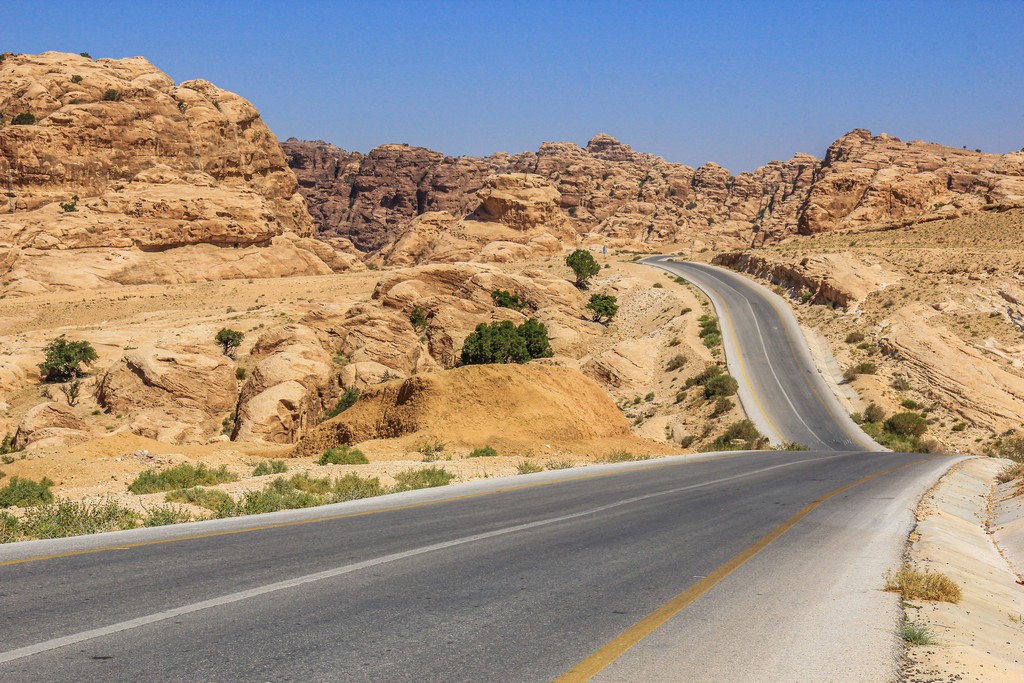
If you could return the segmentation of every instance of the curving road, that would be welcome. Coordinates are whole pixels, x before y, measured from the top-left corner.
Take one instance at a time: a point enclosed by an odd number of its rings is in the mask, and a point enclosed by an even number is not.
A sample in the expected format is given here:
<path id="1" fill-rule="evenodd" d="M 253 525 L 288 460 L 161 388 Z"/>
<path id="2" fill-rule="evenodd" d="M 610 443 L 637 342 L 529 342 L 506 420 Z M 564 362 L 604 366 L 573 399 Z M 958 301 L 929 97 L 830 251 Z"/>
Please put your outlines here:
<path id="1" fill-rule="evenodd" d="M 5 681 L 552 681 L 881 681 L 894 679 L 899 651 L 895 633 L 899 611 L 897 598 L 878 589 L 885 571 L 898 564 L 917 499 L 957 458 L 872 452 L 844 429 L 824 402 L 820 413 L 795 377 L 810 377 L 808 367 L 786 368 L 776 328 L 759 318 L 767 364 L 749 350 L 739 285 L 693 271 L 726 307 L 723 327 L 752 399 L 781 440 L 815 441 L 816 450 L 686 456 L 498 479 L 269 515 L 0 546 L 0 680 Z M 780 375 L 776 395 L 763 373 Z M 771 314 L 753 299 L 749 309 Z"/>
<path id="2" fill-rule="evenodd" d="M 794 316 L 783 300 L 765 288 L 737 274 L 721 268 L 692 262 L 673 262 L 669 256 L 657 256 L 641 261 L 689 280 L 710 297 L 718 314 L 730 373 L 739 380 L 739 396 L 745 412 L 775 446 L 785 442 L 796 442 L 811 448 L 844 451 L 879 451 L 884 450 L 854 423 L 816 370 Z"/>

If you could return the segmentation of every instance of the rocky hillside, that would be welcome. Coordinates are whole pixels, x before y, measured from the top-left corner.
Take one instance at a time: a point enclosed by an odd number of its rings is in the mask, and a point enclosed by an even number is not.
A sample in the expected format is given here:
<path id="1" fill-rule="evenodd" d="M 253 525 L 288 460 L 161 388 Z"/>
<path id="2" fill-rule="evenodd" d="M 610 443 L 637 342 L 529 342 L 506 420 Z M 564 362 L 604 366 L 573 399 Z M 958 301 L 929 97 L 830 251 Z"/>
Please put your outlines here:
<path id="1" fill-rule="evenodd" d="M 619 240 L 637 244 L 695 241 L 698 248 L 734 246 L 777 239 L 912 217 L 933 211 L 945 212 L 968 211 L 984 205 L 1024 203 L 1024 152 L 997 156 L 921 142 L 909 142 L 859 129 L 846 134 L 830 146 L 824 160 L 801 153 L 784 162 L 773 161 L 751 173 L 735 175 L 713 162 L 695 169 L 636 151 L 607 135 L 597 135 L 584 149 L 573 143 L 544 143 L 537 152 L 454 158 L 420 147 L 385 145 L 364 154 L 343 150 L 323 142 L 286 141 L 283 146 L 321 234 L 348 237 L 362 251 L 376 251 L 396 241 L 418 215 L 441 210 L 461 219 L 478 209 L 478 193 L 493 174 L 534 173 L 549 181 L 560 195 L 560 207 L 573 230 L 594 240 Z"/>
<path id="2" fill-rule="evenodd" d="M 314 227 L 278 142 L 249 101 L 200 79 L 178 84 L 141 57 L 117 60 L 50 52 L 39 55 L 3 55 L 0 65 L 0 234 L 0 268 L 8 272 L 4 293 L 138 280 L 144 271 L 152 282 L 196 279 L 329 271 L 352 261 L 309 239 Z M 166 255 L 148 260 L 141 255 L 203 244 L 186 258 L 176 260 Z M 279 248 L 263 254 L 253 248 L 274 244 Z M 79 271 L 77 283 L 63 273 Z"/>

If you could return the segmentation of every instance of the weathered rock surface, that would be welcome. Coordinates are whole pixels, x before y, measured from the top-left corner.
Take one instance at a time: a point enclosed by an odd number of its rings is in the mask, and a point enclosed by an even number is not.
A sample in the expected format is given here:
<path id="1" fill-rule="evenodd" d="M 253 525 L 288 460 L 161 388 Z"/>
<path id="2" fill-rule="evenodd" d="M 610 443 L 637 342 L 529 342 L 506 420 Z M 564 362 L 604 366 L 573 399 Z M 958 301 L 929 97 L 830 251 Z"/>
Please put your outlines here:
<path id="1" fill-rule="evenodd" d="M 321 234 L 349 236 L 363 250 L 376 251 L 398 242 L 416 217 L 430 211 L 446 211 L 456 220 L 478 211 L 476 197 L 480 192 L 488 205 L 488 178 L 494 174 L 532 174 L 553 185 L 565 224 L 591 242 L 617 246 L 672 242 L 692 243 L 698 248 L 740 246 L 805 233 L 901 220 L 933 212 L 969 211 L 983 205 L 1024 203 L 1024 153 L 984 154 L 921 142 L 908 142 L 858 129 L 834 142 L 823 161 L 802 152 L 785 161 L 773 161 L 751 173 L 735 175 L 712 162 L 695 169 L 635 151 L 606 134 L 597 135 L 585 148 L 567 142 L 543 143 L 536 153 L 450 158 L 423 148 L 387 144 L 362 156 L 326 144 L 289 140 L 283 144 Z M 457 223 L 435 226 L 450 230 Z"/>
<path id="2" fill-rule="evenodd" d="M 151 347 L 143 347 L 126 353 L 103 374 L 96 388 L 96 400 L 106 409 L 129 416 L 129 430 L 140 435 L 169 443 L 203 443 L 221 433 L 221 419 L 235 408 L 238 391 L 233 364 L 225 357 L 212 356 L 190 350 L 174 350 Z"/>
<path id="3" fill-rule="evenodd" d="M 279 144 L 249 101 L 200 79 L 177 84 L 143 58 L 93 60 L 73 54 L 49 52 L 38 55 L 7 55 L 0 65 L 0 107 L 5 123 L 0 126 L 0 174 L 6 189 L 0 197 L 0 246 L 5 252 L 4 267 L 20 269 L 20 278 L 44 277 L 47 267 L 33 268 L 32 261 L 58 252 L 65 272 L 82 271 L 89 282 L 94 258 L 81 251 L 100 248 L 106 254 L 144 262 L 154 253 L 198 244 L 222 247 L 218 261 L 248 262 L 239 270 L 254 270 L 253 261 L 236 248 L 277 250 L 279 237 L 312 237 L 313 224 Z M 306 246 L 307 259 L 318 272 L 340 265 L 328 256 L 331 248 Z M 33 114 L 35 124 L 12 125 L 19 114 Z M 118 282 L 116 271 L 101 276 Z M 49 286 L 40 280 L 34 288 Z M 220 273 L 229 276 L 230 266 Z"/>
<path id="4" fill-rule="evenodd" d="M 14 437 L 14 449 L 32 449 L 50 446 L 67 446 L 85 441 L 95 436 L 91 427 L 67 405 L 55 402 L 48 402 L 36 406 L 28 411 L 20 422 Z"/>

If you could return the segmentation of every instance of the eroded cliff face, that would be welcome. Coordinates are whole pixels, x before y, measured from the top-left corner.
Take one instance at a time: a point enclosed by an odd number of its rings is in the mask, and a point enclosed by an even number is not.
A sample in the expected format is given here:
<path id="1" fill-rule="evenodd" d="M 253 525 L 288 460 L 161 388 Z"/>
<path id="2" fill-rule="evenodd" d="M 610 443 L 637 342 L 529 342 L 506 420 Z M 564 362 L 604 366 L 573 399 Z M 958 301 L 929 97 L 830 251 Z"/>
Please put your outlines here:
<path id="1" fill-rule="evenodd" d="M 997 155 L 960 150 L 922 142 L 908 142 L 858 129 L 834 142 L 823 161 L 802 152 L 785 161 L 773 161 L 751 173 L 734 175 L 712 161 L 696 169 L 638 152 L 608 135 L 596 135 L 585 148 L 566 142 L 543 143 L 537 152 L 451 158 L 421 147 L 385 145 L 365 154 L 351 153 L 323 142 L 286 141 L 283 145 L 321 234 L 350 237 L 358 248 L 373 252 L 397 241 L 418 215 L 441 210 L 461 219 L 479 210 L 478 194 L 493 174 L 531 173 L 546 179 L 560 194 L 560 207 L 569 226 L 585 240 L 611 240 L 639 245 L 678 242 L 721 248 L 863 225 L 903 220 L 932 212 L 967 212 L 987 205 L 1024 203 L 1024 153 Z"/>
<path id="2" fill-rule="evenodd" d="M 50 287 L 41 271 L 28 262 L 46 252 L 97 249 L 154 252 L 195 245 L 237 248 L 270 246 L 276 238 L 291 237 L 290 245 L 313 234 L 313 224 L 279 144 L 250 102 L 200 79 L 177 84 L 143 58 L 93 60 L 79 55 L 51 52 L 38 55 L 5 55 L 0 65 L 0 184 L 0 242 L 5 252 L 2 264 L 21 280 L 34 282 L 27 290 Z M 89 272 L 106 282 L 118 282 L 119 270 L 114 266 L 96 271 L 90 263 Z M 221 253 L 210 265 L 240 260 Z M 190 277 L 185 270 L 174 277 L 179 281 Z M 310 244 L 310 257 L 319 260 Z M 65 255 L 65 264 L 76 260 Z"/>

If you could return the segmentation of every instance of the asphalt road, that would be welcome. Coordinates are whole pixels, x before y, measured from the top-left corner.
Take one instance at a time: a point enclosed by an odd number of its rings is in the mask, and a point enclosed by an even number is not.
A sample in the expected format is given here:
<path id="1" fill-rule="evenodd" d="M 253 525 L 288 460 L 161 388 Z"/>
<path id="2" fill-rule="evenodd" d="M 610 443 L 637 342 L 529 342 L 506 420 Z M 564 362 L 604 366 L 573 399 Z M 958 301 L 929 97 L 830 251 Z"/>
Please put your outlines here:
<path id="1" fill-rule="evenodd" d="M 661 264 L 681 272 L 710 293 L 720 313 L 730 368 L 740 379 L 743 405 L 776 441 L 800 441 L 815 450 L 678 457 L 475 482 L 305 510 L 77 538 L 0 545 L 0 681 L 562 681 L 882 681 L 894 679 L 899 650 L 895 633 L 899 612 L 897 597 L 879 590 L 884 572 L 898 564 L 917 499 L 956 458 L 876 452 L 817 383 L 794 323 L 741 277 L 690 264 Z"/>
<path id="2" fill-rule="evenodd" d="M 685 278 L 709 295 L 718 314 L 730 372 L 739 380 L 741 404 L 761 431 L 776 445 L 789 441 L 817 449 L 836 450 L 884 450 L 853 422 L 816 370 L 794 316 L 783 300 L 765 288 L 735 273 L 709 265 L 687 262 L 674 262 L 663 256 L 647 258 L 644 262 Z"/>
<path id="3" fill-rule="evenodd" d="M 599 680 L 786 680 L 787 658 L 766 669 L 767 659 L 749 659 L 759 644 L 773 648 L 797 634 L 810 663 L 845 676 L 866 661 L 892 668 L 896 648 L 891 627 L 878 629 L 878 618 L 895 628 L 896 599 L 877 590 L 882 572 L 897 558 L 910 523 L 907 504 L 949 465 L 948 459 L 885 453 L 767 452 L 711 458 L 681 458 L 530 475 L 247 520 L 247 524 L 289 523 L 234 533 L 231 522 L 101 535 L 70 543 L 50 541 L 0 547 L 0 681 L 546 681 L 558 678 L 649 614 L 707 578 L 819 498 L 873 474 L 889 471 L 826 499 L 768 545 L 601 672 Z M 869 627 L 861 623 L 865 609 L 848 604 L 850 594 L 873 596 Z M 827 604 L 828 627 L 815 622 L 816 611 L 794 609 L 808 601 Z M 75 554 L 32 560 L 65 551 Z"/>

